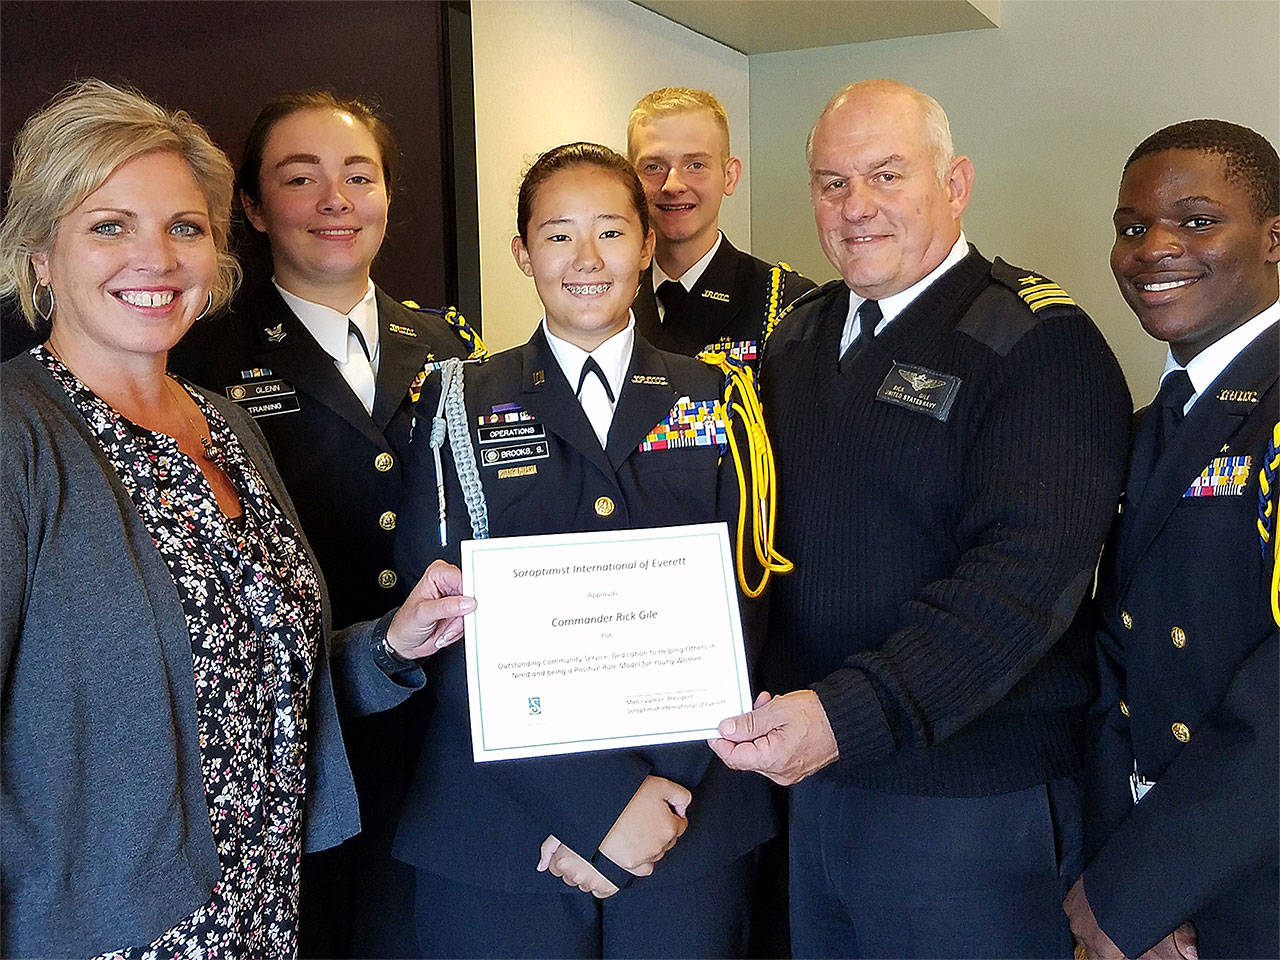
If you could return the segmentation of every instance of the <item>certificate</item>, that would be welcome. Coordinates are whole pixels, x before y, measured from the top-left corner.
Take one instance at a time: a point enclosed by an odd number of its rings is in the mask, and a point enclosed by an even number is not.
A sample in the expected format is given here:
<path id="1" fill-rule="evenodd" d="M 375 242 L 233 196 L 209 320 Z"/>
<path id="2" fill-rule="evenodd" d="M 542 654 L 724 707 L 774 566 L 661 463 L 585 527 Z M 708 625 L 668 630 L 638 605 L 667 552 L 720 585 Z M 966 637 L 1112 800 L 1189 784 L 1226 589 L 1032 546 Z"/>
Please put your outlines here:
<path id="1" fill-rule="evenodd" d="M 731 552 L 725 523 L 717 523 L 607 532 L 500 538 L 461 543 L 464 592 L 476 598 L 478 607 L 466 618 L 465 651 L 474 760 L 479 762 L 688 741 L 715 737 L 720 719 L 750 710 L 751 701 Z"/>

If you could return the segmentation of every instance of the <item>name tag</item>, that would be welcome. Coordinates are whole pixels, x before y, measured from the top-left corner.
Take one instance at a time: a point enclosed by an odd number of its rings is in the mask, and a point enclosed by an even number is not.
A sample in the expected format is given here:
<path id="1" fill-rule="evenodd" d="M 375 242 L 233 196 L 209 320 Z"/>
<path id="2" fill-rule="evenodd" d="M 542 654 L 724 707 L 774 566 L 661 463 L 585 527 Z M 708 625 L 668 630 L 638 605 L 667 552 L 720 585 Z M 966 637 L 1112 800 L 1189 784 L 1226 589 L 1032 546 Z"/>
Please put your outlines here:
<path id="1" fill-rule="evenodd" d="M 941 422 L 946 422 L 962 381 L 959 377 L 896 361 L 875 395 L 877 400 L 897 405 L 909 410 L 929 416 Z"/>
<path id="2" fill-rule="evenodd" d="M 478 428 L 479 444 L 485 444 L 545 438 L 545 428 L 542 424 L 535 422 L 482 426 Z"/>
<path id="3" fill-rule="evenodd" d="M 225 392 L 229 399 L 237 402 L 275 396 L 291 395 L 295 393 L 294 388 L 286 382 L 280 379 L 257 381 L 230 385 Z"/>
<path id="4" fill-rule="evenodd" d="M 226 395 L 254 419 L 289 413 L 294 413 L 300 410 L 299 402 L 294 389 L 288 382 L 278 379 L 234 384 L 226 388 Z"/>
<path id="5" fill-rule="evenodd" d="M 534 442 L 491 447 L 482 451 L 480 455 L 480 461 L 485 466 L 494 467 L 549 458 L 548 444 L 544 439 Z"/>

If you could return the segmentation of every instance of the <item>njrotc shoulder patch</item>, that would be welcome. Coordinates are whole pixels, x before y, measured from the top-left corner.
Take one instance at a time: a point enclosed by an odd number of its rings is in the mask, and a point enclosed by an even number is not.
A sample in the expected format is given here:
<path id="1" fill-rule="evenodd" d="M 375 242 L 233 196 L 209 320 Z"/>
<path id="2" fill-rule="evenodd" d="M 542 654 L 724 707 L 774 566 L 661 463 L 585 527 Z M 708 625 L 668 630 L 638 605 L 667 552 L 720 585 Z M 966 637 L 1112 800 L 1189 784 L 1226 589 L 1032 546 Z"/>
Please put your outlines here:
<path id="1" fill-rule="evenodd" d="M 649 452 L 683 448 L 715 445 L 723 449 L 727 444 L 727 431 L 725 423 L 717 414 L 717 402 L 713 400 L 697 401 L 682 398 L 673 407 L 666 418 L 652 429 L 639 444 L 639 452 Z"/>
<path id="2" fill-rule="evenodd" d="M 1224 496 L 1241 496 L 1247 484 L 1251 466 L 1251 456 L 1222 456 L 1214 458 L 1210 463 L 1192 483 L 1183 495 L 1184 498 Z"/>

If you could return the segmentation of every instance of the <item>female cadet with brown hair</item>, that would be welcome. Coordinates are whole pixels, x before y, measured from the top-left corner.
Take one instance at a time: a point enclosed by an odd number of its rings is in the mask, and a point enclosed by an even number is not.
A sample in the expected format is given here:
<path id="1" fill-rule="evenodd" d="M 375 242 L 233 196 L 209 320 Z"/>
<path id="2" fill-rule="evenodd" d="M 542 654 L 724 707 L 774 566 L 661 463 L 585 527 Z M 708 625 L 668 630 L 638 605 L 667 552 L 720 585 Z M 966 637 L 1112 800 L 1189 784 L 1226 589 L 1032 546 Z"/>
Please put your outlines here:
<path id="1" fill-rule="evenodd" d="M 329 615 L 324 583 L 260 433 L 236 406 L 166 375 L 167 352 L 199 315 L 220 309 L 234 291 L 239 271 L 227 248 L 232 169 L 222 153 L 187 114 L 165 110 L 139 95 L 91 79 L 66 90 L 27 122 L 20 134 L 0 241 L 0 294 L 19 294 L 27 317 L 51 323 L 49 340 L 3 366 L 0 552 L 6 563 L 0 626 L 2 709 L 3 954 L 9 956 L 205 957 L 290 956 L 295 953 L 300 852 L 334 845 L 358 829 L 354 791 L 337 723 L 336 698 L 359 712 L 391 706 L 421 685 L 421 674 L 396 656 L 423 657 L 460 634 L 459 575 L 442 564 L 430 570 L 401 610 L 326 640 Z"/>
<path id="2" fill-rule="evenodd" d="M 764 780 L 741 777 L 716 763 L 703 743 L 484 764 L 473 764 L 463 656 L 440 657 L 434 685 L 440 698 L 401 817 L 394 853 L 416 868 L 417 933 L 425 956 L 734 956 L 744 949 L 754 849 L 776 830 Z M 522 271 L 534 281 L 546 315 L 527 344 L 464 370 L 465 419 L 474 445 L 479 424 L 498 411 L 546 435 L 546 455 L 517 468 L 478 465 L 490 536 L 510 536 L 736 520 L 738 499 L 732 464 L 708 430 L 697 445 L 666 449 L 645 439 L 670 423 L 715 420 L 726 376 L 705 362 L 656 350 L 637 334 L 630 306 L 654 246 L 643 191 L 627 159 L 595 143 L 572 143 L 550 150 L 533 163 L 520 189 L 513 252 Z M 439 386 L 420 401 L 398 556 L 410 575 L 471 534 L 452 458 L 445 465 L 449 548 L 439 546 L 436 471 L 427 441 Z"/>

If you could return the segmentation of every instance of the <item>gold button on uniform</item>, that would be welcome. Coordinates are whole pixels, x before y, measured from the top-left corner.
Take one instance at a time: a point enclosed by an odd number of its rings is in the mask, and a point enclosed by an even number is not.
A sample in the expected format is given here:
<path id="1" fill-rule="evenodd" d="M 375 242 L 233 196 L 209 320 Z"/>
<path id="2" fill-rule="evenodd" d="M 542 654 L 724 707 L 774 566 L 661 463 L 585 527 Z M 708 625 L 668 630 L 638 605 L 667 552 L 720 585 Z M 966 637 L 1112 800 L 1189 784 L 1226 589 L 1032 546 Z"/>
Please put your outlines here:
<path id="1" fill-rule="evenodd" d="M 380 472 L 386 472 L 392 469 L 394 462 L 394 458 L 390 453 L 382 452 L 377 455 L 374 459 L 374 466 Z"/>
<path id="2" fill-rule="evenodd" d="M 1121 612 L 1121 622 L 1126 630 L 1131 630 L 1133 625 L 1133 619 L 1129 612 L 1126 610 Z"/>
<path id="3" fill-rule="evenodd" d="M 397 520 L 396 512 L 390 511 L 385 511 L 379 518 L 379 525 L 384 530 L 390 531 L 395 529 Z"/>
<path id="4" fill-rule="evenodd" d="M 1119 709 L 1123 716 L 1127 717 L 1130 715 L 1130 711 L 1125 701 L 1121 700 L 1119 703 Z"/>
<path id="5" fill-rule="evenodd" d="M 1174 626 L 1171 631 L 1171 639 L 1174 646 L 1180 649 L 1186 646 L 1187 640 L 1186 632 L 1179 626 Z"/>
<path id="6" fill-rule="evenodd" d="M 595 501 L 594 505 L 594 509 L 597 515 L 601 517 L 608 517 L 614 512 L 615 506 L 613 501 L 608 496 L 602 496 Z"/>
<path id="7" fill-rule="evenodd" d="M 1171 727 L 1174 737 L 1181 742 L 1184 743 L 1190 742 L 1191 734 L 1188 726 L 1180 722 L 1174 722 Z"/>
<path id="8" fill-rule="evenodd" d="M 378 575 L 378 582 L 379 586 L 388 589 L 392 588 L 396 585 L 398 578 L 396 572 L 390 569 L 384 569 Z"/>

